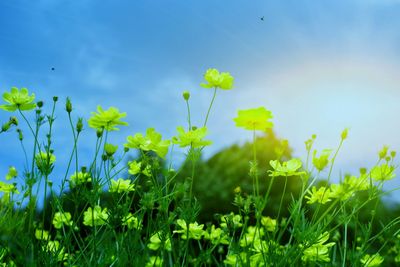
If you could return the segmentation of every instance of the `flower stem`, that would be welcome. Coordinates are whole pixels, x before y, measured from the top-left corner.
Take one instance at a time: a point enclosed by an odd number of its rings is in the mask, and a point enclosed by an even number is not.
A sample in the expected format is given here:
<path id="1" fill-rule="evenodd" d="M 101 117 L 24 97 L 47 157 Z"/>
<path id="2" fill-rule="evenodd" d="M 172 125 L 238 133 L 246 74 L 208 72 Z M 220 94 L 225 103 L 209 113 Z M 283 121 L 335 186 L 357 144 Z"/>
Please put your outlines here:
<path id="1" fill-rule="evenodd" d="M 210 111 L 216 96 L 217 91 L 217 87 L 214 88 L 214 93 L 209 107 L 207 113 L 203 127 L 205 127 L 207 123 Z"/>

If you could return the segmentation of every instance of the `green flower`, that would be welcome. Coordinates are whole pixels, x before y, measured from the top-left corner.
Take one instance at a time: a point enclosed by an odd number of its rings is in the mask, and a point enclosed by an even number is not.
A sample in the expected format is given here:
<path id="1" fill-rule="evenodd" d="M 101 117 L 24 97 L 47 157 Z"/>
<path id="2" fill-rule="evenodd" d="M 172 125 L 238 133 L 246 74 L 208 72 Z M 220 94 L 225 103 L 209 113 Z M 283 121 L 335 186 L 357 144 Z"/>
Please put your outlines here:
<path id="1" fill-rule="evenodd" d="M 84 213 L 84 219 L 83 224 L 87 226 L 92 226 L 90 227 L 104 225 L 107 221 L 108 217 L 107 208 L 101 209 L 101 207 L 97 205 L 96 205 L 93 210 L 90 206 Z"/>
<path id="2" fill-rule="evenodd" d="M 331 201 L 331 193 L 330 189 L 322 186 L 317 190 L 315 186 L 314 187 L 313 185 L 311 193 L 309 190 L 308 192 L 309 196 L 305 196 L 306 199 L 308 199 L 307 203 L 310 204 L 312 204 L 316 202 L 323 204 L 327 203 L 327 202 Z"/>
<path id="3" fill-rule="evenodd" d="M 373 255 L 366 254 L 360 261 L 363 265 L 365 267 L 375 267 L 380 266 L 384 259 L 379 253 L 377 253 Z"/>
<path id="4" fill-rule="evenodd" d="M 314 150 L 313 157 L 312 161 L 315 168 L 319 171 L 321 171 L 328 165 L 329 161 L 329 157 L 332 151 L 333 150 L 328 149 L 324 149 L 321 153 L 320 157 L 318 157 L 316 156 L 317 152 L 318 151 Z"/>
<path id="5" fill-rule="evenodd" d="M 36 229 L 35 231 L 35 235 L 36 239 L 41 240 L 48 240 L 50 237 L 49 232 L 45 230 L 40 229 Z"/>
<path id="6" fill-rule="evenodd" d="M 395 176 L 394 169 L 396 169 L 392 166 L 387 165 L 389 164 L 384 163 L 383 165 L 373 167 L 370 174 L 371 174 L 371 178 L 377 181 L 381 181 L 390 180 L 394 178 Z"/>
<path id="7" fill-rule="evenodd" d="M 56 157 L 51 153 L 45 152 L 41 152 L 35 155 L 35 161 L 37 166 L 40 171 L 46 174 L 48 174 L 52 171 L 53 165 L 56 159 Z"/>
<path id="8" fill-rule="evenodd" d="M 160 232 L 157 232 L 150 237 L 150 243 L 146 246 L 150 249 L 153 250 L 157 250 L 161 247 L 169 251 L 171 251 L 171 242 L 169 238 L 166 238 L 165 234 L 163 232 L 159 231 Z"/>
<path id="9" fill-rule="evenodd" d="M 17 170 L 14 166 L 10 166 L 8 172 L 6 176 L 6 180 L 10 180 L 18 176 L 18 174 Z"/>
<path id="10" fill-rule="evenodd" d="M 97 130 L 101 130 L 104 129 L 108 131 L 113 131 L 120 130 L 115 126 L 121 125 L 126 126 L 129 124 L 126 122 L 124 122 L 119 119 L 126 117 L 126 113 L 120 113 L 118 109 L 114 107 L 111 107 L 107 110 L 103 110 L 101 106 L 99 106 L 101 105 L 97 106 L 97 114 L 96 112 L 92 112 L 92 116 L 88 121 L 89 126 Z"/>
<path id="11" fill-rule="evenodd" d="M 229 242 L 228 237 L 221 228 L 216 228 L 215 225 L 212 225 L 210 229 L 208 231 L 204 231 L 204 238 L 211 241 L 212 244 L 215 245 L 222 244 L 229 245 L 230 241 Z"/>
<path id="12" fill-rule="evenodd" d="M 329 248 L 335 245 L 334 241 L 326 244 L 323 244 L 328 241 L 329 237 L 329 233 L 328 232 L 324 232 L 324 233 L 320 235 L 316 243 L 310 246 L 303 251 L 302 261 L 307 262 L 320 262 L 318 261 L 326 262 L 330 262 L 329 253 Z M 307 243 L 306 246 L 308 245 Z"/>
<path id="13" fill-rule="evenodd" d="M 121 178 L 120 177 L 117 181 L 115 180 L 111 180 L 111 185 L 109 189 L 109 192 L 118 192 L 116 193 L 130 192 L 135 190 L 135 185 L 131 183 L 131 180 L 125 180 Z"/>
<path id="14" fill-rule="evenodd" d="M 56 229 L 60 229 L 64 226 L 62 225 L 72 226 L 73 222 L 71 219 L 72 217 L 70 213 L 68 212 L 56 212 L 53 218 L 53 219 L 52 223 Z"/>
<path id="15" fill-rule="evenodd" d="M 108 156 L 110 157 L 114 155 L 116 152 L 118 148 L 118 146 L 116 145 L 114 145 L 107 143 L 104 146 L 104 150 L 107 155 Z"/>
<path id="16" fill-rule="evenodd" d="M 59 261 L 63 261 L 67 259 L 69 254 L 65 253 L 65 249 L 62 247 L 60 245 L 59 241 L 53 241 L 49 240 L 47 244 L 44 246 L 43 247 L 46 252 L 54 253 L 57 257 L 58 262 Z"/>
<path id="17" fill-rule="evenodd" d="M 221 221 L 220 226 L 225 229 L 229 227 L 229 228 L 233 228 L 236 229 L 242 227 L 242 219 L 241 215 L 237 214 L 234 214 L 232 211 L 230 214 L 221 216 Z"/>
<path id="18" fill-rule="evenodd" d="M 254 226 L 249 226 L 247 229 L 247 231 L 242 237 L 240 241 L 240 246 L 242 247 L 246 247 L 252 244 L 258 240 L 260 240 L 261 237 L 265 235 L 265 232 L 263 228 L 259 228 Z"/>
<path id="19" fill-rule="evenodd" d="M 0 192 L 3 192 L 7 194 L 14 193 L 19 194 L 19 192 L 14 184 L 8 184 L 4 182 L 0 181 Z"/>
<path id="20" fill-rule="evenodd" d="M 224 259 L 224 264 L 237 267 L 247 266 L 247 257 L 246 252 L 242 252 L 239 254 L 229 254 L 227 255 L 225 261 Z"/>
<path id="21" fill-rule="evenodd" d="M 263 216 L 261 219 L 261 223 L 265 228 L 266 230 L 270 232 L 274 232 L 276 228 L 277 224 L 277 220 L 272 218 Z"/>
<path id="22" fill-rule="evenodd" d="M 133 136 L 127 136 L 127 142 L 125 145 L 125 147 L 136 149 L 140 149 L 144 151 L 153 151 L 162 158 L 164 158 L 168 152 L 169 147 L 170 143 L 170 140 L 162 140 L 162 136 L 160 133 L 156 132 L 154 128 L 149 128 L 146 130 L 146 134 L 145 138 L 142 134 L 138 133 Z"/>
<path id="23" fill-rule="evenodd" d="M 349 185 L 342 183 L 338 184 L 331 184 L 330 187 L 331 194 L 330 192 L 330 197 L 339 199 L 343 201 L 348 199 L 353 196 L 353 195 L 355 191 L 352 189 L 351 189 Z"/>
<path id="24" fill-rule="evenodd" d="M 370 186 L 370 183 L 367 175 L 365 174 L 361 174 L 360 177 L 352 176 L 345 176 L 345 178 L 343 182 L 343 184 L 347 186 L 352 190 L 357 191 L 361 191 L 368 190 Z"/>
<path id="25" fill-rule="evenodd" d="M 235 122 L 237 127 L 239 127 L 243 128 L 247 130 L 259 130 L 264 131 L 269 128 L 273 128 L 273 123 L 267 120 L 273 118 L 271 111 L 268 110 L 263 107 L 262 107 L 257 108 L 244 110 L 239 110 L 238 113 L 238 117 L 233 119 Z"/>
<path id="26" fill-rule="evenodd" d="M 190 146 L 193 148 L 198 148 L 206 146 L 212 144 L 212 142 L 208 140 L 203 140 L 203 139 L 207 134 L 207 128 L 205 127 L 198 128 L 187 131 L 185 131 L 183 127 L 179 126 L 178 128 L 177 126 L 178 135 L 177 137 L 173 137 L 172 141 L 174 144 L 178 144 L 181 147 L 185 147 Z"/>
<path id="27" fill-rule="evenodd" d="M 301 160 L 294 158 L 290 160 L 282 163 L 282 164 L 277 160 L 271 160 L 270 163 L 271 167 L 275 170 L 271 171 L 270 170 L 271 176 L 292 176 L 305 174 L 305 172 L 296 172 L 300 167 L 301 169 L 302 164 Z"/>
<path id="28" fill-rule="evenodd" d="M 228 90 L 232 89 L 233 85 L 234 78 L 231 76 L 229 72 L 221 72 L 221 73 L 216 69 L 208 69 L 204 75 L 204 79 L 208 82 L 206 83 L 199 84 L 203 87 L 206 88 L 218 88 L 226 90 Z"/>
<path id="29" fill-rule="evenodd" d="M 33 102 L 35 98 L 35 94 L 31 93 L 30 97 L 27 88 L 21 88 L 21 90 L 15 87 L 12 87 L 10 92 L 5 92 L 3 95 L 3 100 L 9 104 L 4 105 L 0 105 L 0 109 L 1 109 L 12 112 L 12 111 L 16 111 L 18 109 L 22 111 L 27 110 L 31 110 L 35 108 L 37 104 L 33 103 Z"/>
<path id="30" fill-rule="evenodd" d="M 179 226 L 183 229 L 173 231 L 173 233 L 181 233 L 182 235 L 182 239 L 187 239 L 187 233 L 189 233 L 189 239 L 193 239 L 200 240 L 204 233 L 203 229 L 204 225 L 205 224 L 198 225 L 198 223 L 197 222 L 189 224 L 189 229 L 186 222 L 182 219 L 178 219 L 177 222 L 178 226 Z"/>
<path id="31" fill-rule="evenodd" d="M 157 256 L 152 256 L 148 259 L 150 260 L 146 263 L 145 267 L 159 267 L 163 266 L 163 259 L 161 257 Z"/>
<path id="32" fill-rule="evenodd" d="M 132 213 L 129 213 L 123 217 L 122 220 L 122 225 L 127 226 L 130 230 L 134 229 L 139 230 L 141 229 L 141 224 L 139 222 L 138 218 L 133 215 Z"/>
<path id="33" fill-rule="evenodd" d="M 75 187 L 79 185 L 87 183 L 87 182 L 91 182 L 91 178 L 89 173 L 83 172 L 76 172 L 72 175 L 71 176 L 69 182 L 70 183 L 70 187 Z"/>
<path id="34" fill-rule="evenodd" d="M 141 162 L 133 161 L 129 161 L 131 162 L 128 162 L 129 169 L 128 170 L 129 174 L 135 175 L 141 173 Z"/>

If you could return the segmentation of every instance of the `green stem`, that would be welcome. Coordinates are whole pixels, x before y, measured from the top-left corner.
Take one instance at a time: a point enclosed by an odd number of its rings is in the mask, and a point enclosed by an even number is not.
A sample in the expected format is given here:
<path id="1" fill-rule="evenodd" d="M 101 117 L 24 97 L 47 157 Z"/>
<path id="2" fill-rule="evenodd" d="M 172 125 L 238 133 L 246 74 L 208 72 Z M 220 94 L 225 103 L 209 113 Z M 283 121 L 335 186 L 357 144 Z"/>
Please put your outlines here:
<path id="1" fill-rule="evenodd" d="M 207 113 L 203 127 L 205 127 L 207 123 L 210 111 L 213 104 L 214 100 L 216 96 L 217 91 L 217 87 L 214 88 L 214 93 L 209 107 Z"/>

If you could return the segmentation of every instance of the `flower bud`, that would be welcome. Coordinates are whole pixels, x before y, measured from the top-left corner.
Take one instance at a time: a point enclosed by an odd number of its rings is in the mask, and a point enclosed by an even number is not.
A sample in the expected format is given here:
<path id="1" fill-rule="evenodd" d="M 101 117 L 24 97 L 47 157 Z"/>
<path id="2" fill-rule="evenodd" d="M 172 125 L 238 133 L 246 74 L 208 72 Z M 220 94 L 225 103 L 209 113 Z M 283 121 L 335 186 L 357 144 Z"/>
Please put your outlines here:
<path id="1" fill-rule="evenodd" d="M 99 138 L 102 137 L 103 133 L 103 129 L 99 129 L 96 131 L 96 135 L 98 139 Z"/>
<path id="2" fill-rule="evenodd" d="M 5 132 L 9 130 L 10 126 L 10 123 L 8 122 L 6 123 L 4 123 L 1 128 L 1 132 Z"/>
<path id="3" fill-rule="evenodd" d="M 65 108 L 68 113 L 71 113 L 72 111 L 72 104 L 70 100 L 71 99 L 67 97 L 66 101 L 66 105 Z"/>
<path id="4" fill-rule="evenodd" d="M 385 146 L 381 149 L 383 150 L 380 150 L 378 154 L 380 159 L 384 159 L 386 156 L 389 148 L 387 147 L 389 146 Z"/>
<path id="5" fill-rule="evenodd" d="M 58 101 L 58 97 L 57 96 L 53 96 L 53 101 L 56 102 Z"/>
<path id="6" fill-rule="evenodd" d="M 348 128 L 347 128 L 343 130 L 341 134 L 341 139 L 344 140 L 347 138 L 348 134 Z"/>
<path id="7" fill-rule="evenodd" d="M 21 129 L 17 129 L 18 135 L 19 140 L 22 141 L 23 140 L 23 136 L 22 131 Z"/>
<path id="8" fill-rule="evenodd" d="M 10 116 L 9 123 L 14 125 L 17 126 L 18 126 L 18 119 L 14 116 L 12 116 L 11 118 Z"/>
<path id="9" fill-rule="evenodd" d="M 42 102 L 44 101 L 38 101 L 37 104 L 38 108 L 42 108 L 44 103 Z"/>
<path id="10" fill-rule="evenodd" d="M 104 149 L 107 155 L 108 156 L 110 157 L 115 154 L 118 148 L 118 146 L 117 145 L 113 145 L 108 143 L 106 143 L 104 147 Z"/>
<path id="11" fill-rule="evenodd" d="M 81 118 L 79 118 L 77 123 L 76 125 L 76 129 L 79 134 L 82 130 L 83 128 L 83 119 Z"/>
<path id="12" fill-rule="evenodd" d="M 188 101 L 190 97 L 190 92 L 186 90 L 185 90 L 182 95 L 185 101 Z"/>

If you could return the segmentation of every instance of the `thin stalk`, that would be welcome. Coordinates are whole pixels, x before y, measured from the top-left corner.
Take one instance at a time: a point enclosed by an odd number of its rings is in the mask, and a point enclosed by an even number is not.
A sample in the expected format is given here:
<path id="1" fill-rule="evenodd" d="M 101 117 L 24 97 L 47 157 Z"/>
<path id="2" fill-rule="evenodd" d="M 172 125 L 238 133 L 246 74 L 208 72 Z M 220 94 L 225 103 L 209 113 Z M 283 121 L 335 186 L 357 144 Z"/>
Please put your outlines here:
<path id="1" fill-rule="evenodd" d="M 213 96 L 209 107 L 206 115 L 205 121 L 203 127 L 205 127 L 207 123 L 210 111 L 213 104 L 214 100 L 216 96 L 217 91 L 217 87 L 215 87 L 214 90 Z"/>

